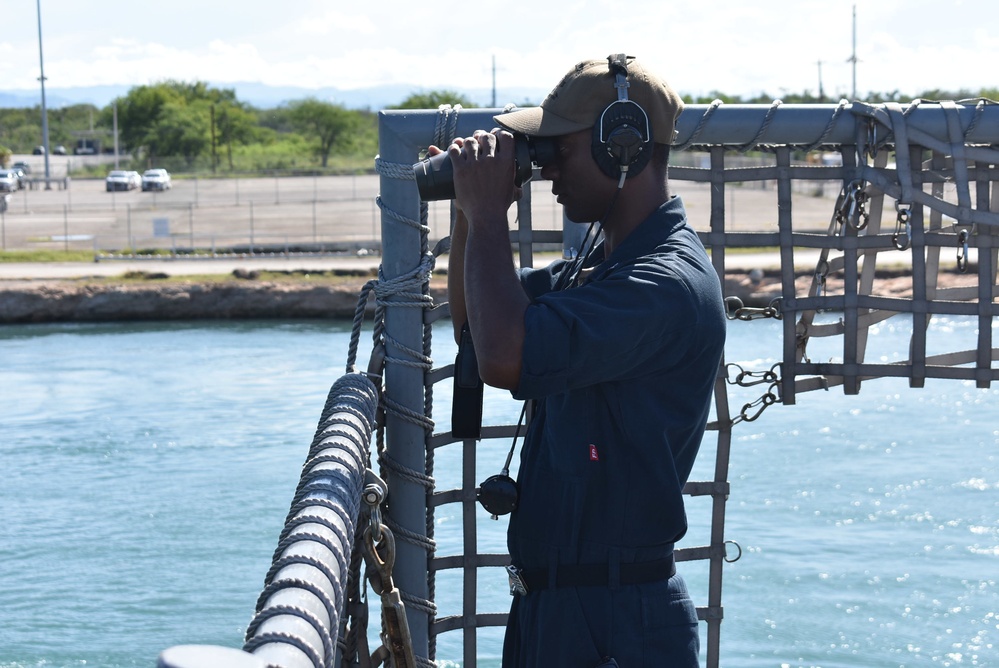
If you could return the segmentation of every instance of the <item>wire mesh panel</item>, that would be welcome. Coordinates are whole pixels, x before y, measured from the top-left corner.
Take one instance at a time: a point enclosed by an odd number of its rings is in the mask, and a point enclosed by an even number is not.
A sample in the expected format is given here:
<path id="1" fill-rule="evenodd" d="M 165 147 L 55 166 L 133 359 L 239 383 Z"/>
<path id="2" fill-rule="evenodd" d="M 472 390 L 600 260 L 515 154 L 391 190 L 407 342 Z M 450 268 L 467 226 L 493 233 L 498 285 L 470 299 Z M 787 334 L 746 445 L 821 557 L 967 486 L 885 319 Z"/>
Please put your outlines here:
<path id="1" fill-rule="evenodd" d="M 725 563 L 737 559 L 740 550 L 724 533 L 732 432 L 740 422 L 754 420 L 772 403 L 793 404 L 798 393 L 841 385 L 846 393 L 858 393 L 865 377 L 902 376 L 918 387 L 927 377 L 971 379 L 984 388 L 997 377 L 992 327 L 996 314 L 996 253 L 999 108 L 982 100 L 964 104 L 915 102 L 908 106 L 851 104 L 825 105 L 693 105 L 681 115 L 670 170 L 671 188 L 684 197 L 691 222 L 698 231 L 729 294 L 729 258 L 751 251 L 777 256 L 775 276 L 762 272 L 728 301 L 732 321 L 769 317 L 784 320 L 781 362 L 768 369 L 721 368 L 716 384 L 714 418 L 708 428 L 715 436 L 713 479 L 688 482 L 685 492 L 695 504 L 700 496 L 711 502 L 707 544 L 678 549 L 677 560 L 707 563 L 707 592 L 691 592 L 707 629 L 707 665 L 718 666 L 721 652 L 722 578 Z M 407 471 L 420 469 L 421 480 L 432 480 L 435 453 L 460 448 L 460 487 L 443 490 L 421 481 L 419 512 L 414 515 L 411 495 L 398 522 L 420 553 L 418 569 L 398 579 L 399 585 L 427 615 L 426 625 L 414 627 L 414 635 L 426 634 L 416 650 L 423 661 L 433 661 L 437 636 L 461 632 L 464 666 L 476 666 L 478 629 L 506 624 L 505 612 L 478 610 L 480 575 L 489 572 L 500 578 L 508 557 L 502 550 L 480 548 L 475 487 L 478 480 L 476 440 L 460 440 L 430 421 L 419 428 L 424 437 L 419 463 L 412 454 L 414 431 L 397 443 L 389 436 L 385 452 L 388 461 L 408 460 Z M 419 204 L 410 166 L 428 144 L 444 145 L 481 127 L 492 127 L 493 110 L 383 111 L 380 117 L 383 239 L 408 239 L 396 258 L 387 246 L 382 281 L 428 277 L 438 251 L 427 248 L 427 206 Z M 407 322 L 419 332 L 397 333 L 388 317 L 381 344 L 387 360 L 423 368 L 424 383 L 409 385 L 403 400 L 387 382 L 388 397 L 407 406 L 399 415 L 426 407 L 424 418 L 430 419 L 434 383 L 450 383 L 454 366 L 415 362 L 417 342 L 424 341 L 426 359 L 431 358 L 425 325 L 442 315 L 438 304 L 422 303 L 429 316 Z M 542 188 L 529 189 L 511 219 L 511 239 L 522 265 L 533 265 L 538 247 L 560 249 L 565 241 L 563 230 L 535 229 L 533 212 L 543 199 Z M 915 327 L 907 360 L 871 363 L 866 356 L 871 326 L 899 313 L 911 318 Z M 929 354 L 925 326 L 934 314 L 961 314 L 978 318 L 977 338 L 972 345 Z M 460 506 L 462 554 L 437 554 L 432 538 L 434 511 L 452 503 Z M 461 572 L 461 613 L 437 617 L 432 599 L 437 575 Z M 729 407 L 728 385 L 760 388 L 760 397 L 734 411 Z M 813 361 L 809 344 L 818 339 L 839 340 L 831 361 Z M 510 441 L 514 425 L 484 427 L 482 440 Z M 940 288 L 937 278 L 947 270 L 968 277 L 963 287 Z M 896 270 L 907 286 L 885 283 L 886 269 Z M 383 297 L 384 310 L 413 307 Z M 841 314 L 835 323 L 815 315 L 827 312 Z"/>

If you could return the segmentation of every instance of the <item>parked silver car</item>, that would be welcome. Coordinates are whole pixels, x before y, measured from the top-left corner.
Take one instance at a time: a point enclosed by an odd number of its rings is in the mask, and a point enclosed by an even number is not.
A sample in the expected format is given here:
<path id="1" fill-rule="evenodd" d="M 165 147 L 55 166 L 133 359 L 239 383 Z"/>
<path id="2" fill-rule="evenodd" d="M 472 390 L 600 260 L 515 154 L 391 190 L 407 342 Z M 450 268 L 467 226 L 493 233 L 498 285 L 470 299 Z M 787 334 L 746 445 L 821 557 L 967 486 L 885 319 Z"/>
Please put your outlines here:
<path id="1" fill-rule="evenodd" d="M 118 170 L 112 170 L 106 178 L 106 189 L 108 192 L 122 190 L 131 190 L 137 188 L 141 185 L 141 178 L 138 173 L 134 171 Z"/>
<path id="2" fill-rule="evenodd" d="M 151 191 L 155 190 L 162 191 L 169 190 L 172 186 L 172 182 L 170 174 L 164 169 L 149 169 L 142 174 L 141 183 L 141 189 L 144 191 Z"/>
<path id="3" fill-rule="evenodd" d="M 20 177 L 19 173 L 12 170 L 0 170 L 0 192 L 6 192 L 11 193 L 17 191 L 20 187 Z"/>

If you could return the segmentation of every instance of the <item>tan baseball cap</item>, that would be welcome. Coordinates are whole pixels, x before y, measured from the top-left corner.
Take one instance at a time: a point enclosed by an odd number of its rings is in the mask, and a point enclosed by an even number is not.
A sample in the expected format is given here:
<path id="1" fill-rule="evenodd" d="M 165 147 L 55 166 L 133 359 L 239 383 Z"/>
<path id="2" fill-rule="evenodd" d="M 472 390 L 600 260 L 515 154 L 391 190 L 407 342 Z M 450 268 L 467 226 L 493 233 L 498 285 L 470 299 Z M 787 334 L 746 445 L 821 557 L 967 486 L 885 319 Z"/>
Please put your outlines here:
<path id="1" fill-rule="evenodd" d="M 582 61 L 570 70 L 539 106 L 516 110 L 493 117 L 499 125 L 511 131 L 527 135 L 543 137 L 564 135 L 591 128 L 607 106 L 619 98 L 608 58 Z M 627 71 L 628 97 L 642 107 L 648 116 L 654 141 L 660 143 L 673 143 L 676 120 L 684 106 L 682 99 L 665 81 L 649 71 L 636 59 L 628 57 Z"/>

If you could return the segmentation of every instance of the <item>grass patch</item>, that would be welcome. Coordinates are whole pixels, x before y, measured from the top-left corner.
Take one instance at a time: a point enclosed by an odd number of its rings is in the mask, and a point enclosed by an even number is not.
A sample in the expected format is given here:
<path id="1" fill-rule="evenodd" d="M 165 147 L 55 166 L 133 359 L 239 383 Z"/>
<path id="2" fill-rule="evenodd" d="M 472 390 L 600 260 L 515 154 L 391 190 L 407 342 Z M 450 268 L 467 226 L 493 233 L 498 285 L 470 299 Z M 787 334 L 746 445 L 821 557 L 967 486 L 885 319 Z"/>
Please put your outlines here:
<path id="1" fill-rule="evenodd" d="M 227 273 L 214 273 L 171 275 L 167 273 L 136 270 L 124 272 L 116 276 L 86 278 L 87 283 L 103 285 L 147 284 L 153 282 L 179 284 L 218 284 L 235 283 L 251 285 L 255 283 L 313 284 L 320 285 L 342 285 L 357 286 L 373 277 L 375 273 L 361 270 L 339 270 L 317 271 L 295 270 L 291 271 L 243 270 Z"/>
<path id="2" fill-rule="evenodd" d="M 86 250 L 62 250 L 48 249 L 46 250 L 22 250 L 0 251 L 0 262 L 9 263 L 46 262 L 94 262 L 94 251 Z"/>

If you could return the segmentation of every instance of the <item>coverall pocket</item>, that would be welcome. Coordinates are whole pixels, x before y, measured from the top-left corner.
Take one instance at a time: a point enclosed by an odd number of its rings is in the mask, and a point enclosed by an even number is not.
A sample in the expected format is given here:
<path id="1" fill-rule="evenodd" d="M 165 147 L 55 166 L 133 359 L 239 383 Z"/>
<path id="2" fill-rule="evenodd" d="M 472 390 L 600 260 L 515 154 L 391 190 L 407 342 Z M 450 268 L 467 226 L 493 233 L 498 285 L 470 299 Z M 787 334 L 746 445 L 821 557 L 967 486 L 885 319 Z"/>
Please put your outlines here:
<path id="1" fill-rule="evenodd" d="M 666 665 L 679 668 L 697 668 L 699 664 L 699 640 L 696 608 L 681 578 L 675 576 L 668 581 L 643 588 L 642 607 L 643 625 L 645 629 L 643 644 L 648 665 Z"/>

